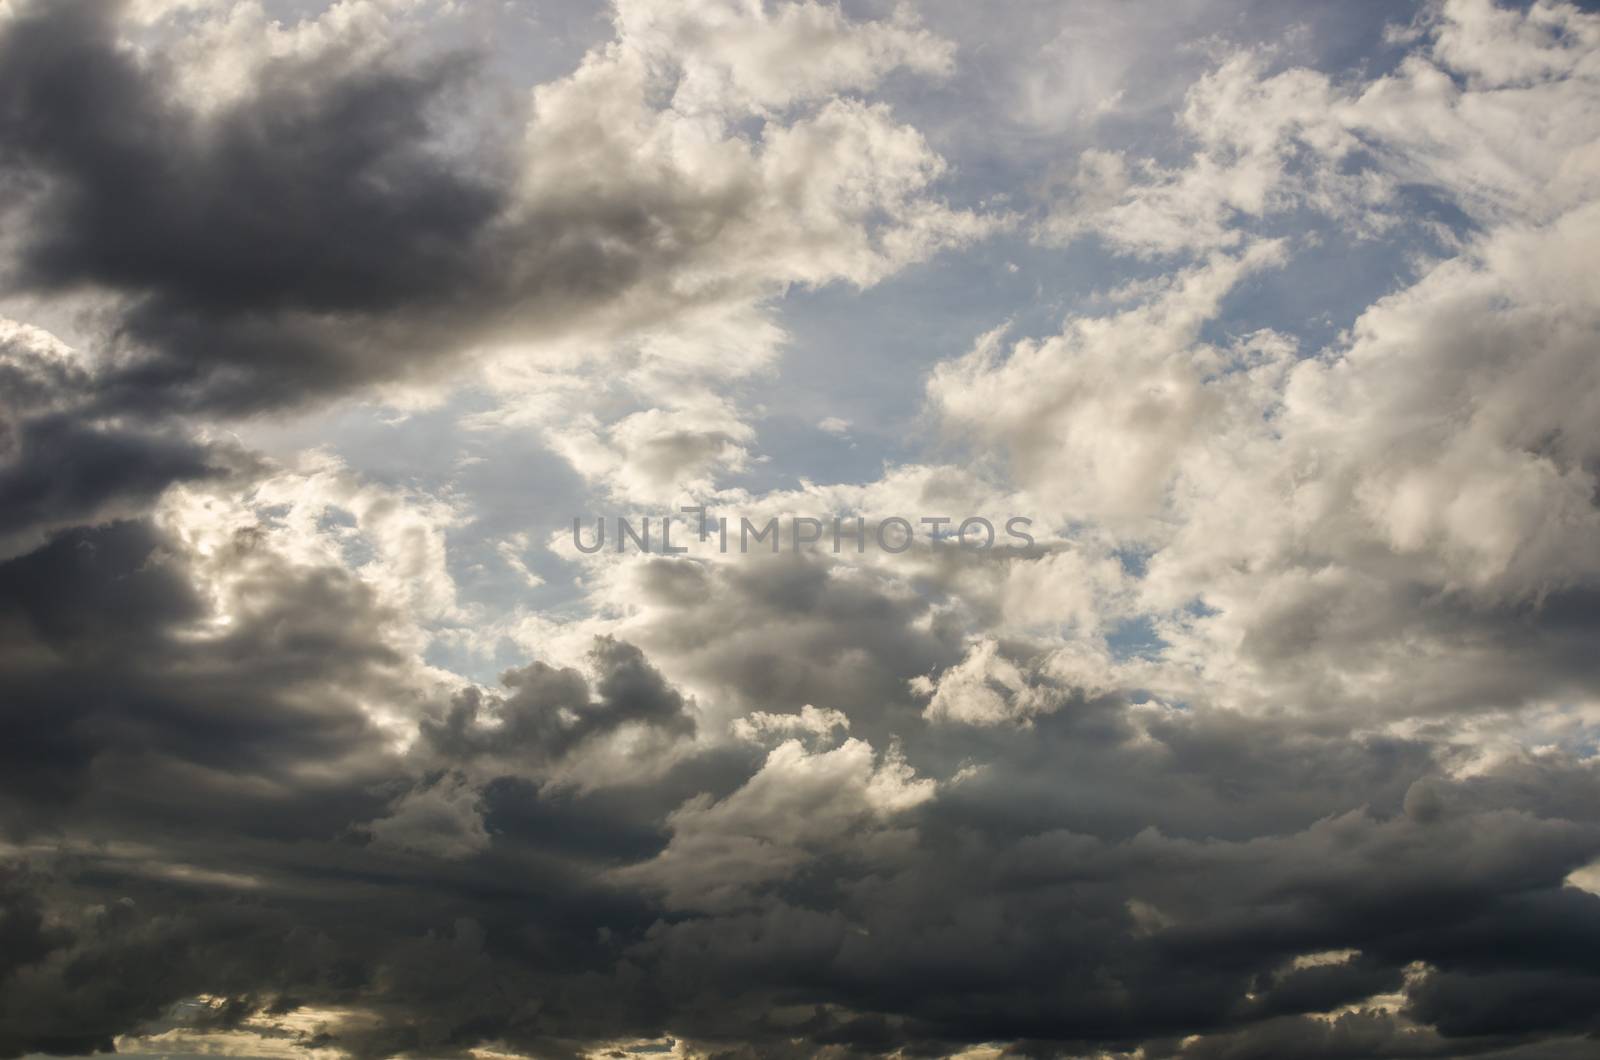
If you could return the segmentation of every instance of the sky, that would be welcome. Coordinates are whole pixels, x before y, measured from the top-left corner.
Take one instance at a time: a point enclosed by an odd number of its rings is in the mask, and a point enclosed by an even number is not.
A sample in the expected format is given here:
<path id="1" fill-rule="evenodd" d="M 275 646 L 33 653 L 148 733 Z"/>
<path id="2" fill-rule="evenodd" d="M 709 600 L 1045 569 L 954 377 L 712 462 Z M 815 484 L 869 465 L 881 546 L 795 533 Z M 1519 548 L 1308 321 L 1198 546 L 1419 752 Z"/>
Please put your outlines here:
<path id="1" fill-rule="evenodd" d="M 1581 1060 L 1600 1052 L 1600 8 L 1558 1 L 854 0 L 505 0 L 0 0 L 0 1056 L 521 1060 L 613 1057 Z"/>

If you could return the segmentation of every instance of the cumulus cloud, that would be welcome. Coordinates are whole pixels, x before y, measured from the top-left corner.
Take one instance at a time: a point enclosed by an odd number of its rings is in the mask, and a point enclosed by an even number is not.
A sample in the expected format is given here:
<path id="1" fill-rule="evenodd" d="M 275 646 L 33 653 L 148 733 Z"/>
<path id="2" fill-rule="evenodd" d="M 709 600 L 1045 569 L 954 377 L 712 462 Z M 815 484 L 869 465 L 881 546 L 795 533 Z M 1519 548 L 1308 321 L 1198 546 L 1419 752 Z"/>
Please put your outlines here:
<path id="1" fill-rule="evenodd" d="M 1418 183 L 1446 192 L 1455 206 L 1488 223 L 1519 219 L 1547 221 L 1595 196 L 1592 103 L 1596 74 L 1593 18 L 1569 4 L 1535 3 L 1526 14 L 1496 7 L 1488 0 L 1454 0 L 1430 8 L 1433 23 L 1393 74 L 1345 83 L 1305 67 L 1270 72 L 1270 55 L 1257 50 L 1232 55 L 1190 89 L 1178 118 L 1180 131 L 1196 145 L 1186 164 L 1175 168 L 1097 148 L 1083 152 L 1063 203 L 1039 228 L 1046 240 L 1070 240 L 1092 232 L 1135 254 L 1169 254 L 1238 246 L 1260 222 L 1308 207 L 1353 228 L 1375 234 L 1399 221 L 1399 189 Z"/>
<path id="2" fill-rule="evenodd" d="M 459 778 L 451 778 L 405 793 L 391 806 L 389 814 L 366 827 L 376 843 L 444 858 L 466 857 L 486 849 L 490 842 L 479 807 L 479 794 Z"/>
<path id="3" fill-rule="evenodd" d="M 739 908 L 760 885 L 790 878 L 818 851 L 835 856 L 851 851 L 869 860 L 880 858 L 912 837 L 891 828 L 895 816 L 934 797 L 935 782 L 918 776 L 893 748 L 879 760 L 869 743 L 851 738 L 831 750 L 809 752 L 794 738 L 775 746 L 758 772 L 740 789 L 717 803 L 701 796 L 674 810 L 666 820 L 673 838 L 654 860 L 623 870 L 619 879 L 664 891 L 669 908 L 718 911 Z"/>
<path id="4" fill-rule="evenodd" d="M 1549 174 L 1583 171 L 1593 144 L 1594 83 L 1587 72 L 1592 16 L 1545 4 L 1523 14 L 1462 2 L 1444 5 L 1395 73 L 1340 87 L 1310 70 L 1266 74 L 1250 55 L 1228 60 L 1190 92 L 1182 120 L 1202 141 L 1221 145 L 1177 171 L 1136 173 L 1118 159 L 1091 155 L 1084 164 L 1128 189 L 1073 217 L 1132 254 L 1189 252 L 1204 255 L 1166 281 L 1113 292 L 1134 305 L 1103 315 L 1074 315 L 1058 337 L 1010 343 L 994 332 L 964 358 L 938 367 L 929 385 L 930 402 L 952 432 L 1003 454 L 1007 473 L 1065 518 L 1090 521 L 1145 557 L 1135 594 L 1152 615 L 1172 668 L 1124 667 L 1124 680 L 1182 699 L 1201 697 L 1264 709 L 1349 709 L 1364 717 L 1506 707 L 1573 694 L 1589 680 L 1568 639 L 1594 579 L 1595 459 L 1585 448 L 1588 359 L 1599 301 L 1574 253 L 1591 238 L 1593 188 Z M 1396 207 L 1336 195 L 1334 184 L 1361 173 L 1396 187 L 1427 183 L 1475 220 L 1446 258 L 1422 262 L 1416 281 L 1371 305 L 1324 351 L 1301 351 L 1291 336 L 1267 328 L 1219 343 L 1213 333 L 1224 304 L 1252 274 L 1291 262 L 1304 237 L 1262 238 L 1264 217 L 1298 208 L 1382 218 Z M 1502 66 L 1488 65 L 1471 43 L 1502 24 L 1516 28 Z M 1536 155 L 1549 162 L 1524 177 L 1507 168 Z"/>
<path id="5" fill-rule="evenodd" d="M 598 637 L 588 657 L 596 678 L 592 694 L 587 676 L 572 668 L 558 668 L 539 662 L 507 672 L 500 678 L 509 695 L 486 695 L 474 687 L 459 692 L 441 718 L 422 720 L 422 739 L 448 760 L 491 759 L 502 776 L 514 774 L 518 769 L 538 768 L 606 738 L 632 738 L 622 752 L 646 760 L 661 753 L 661 747 L 637 741 L 650 735 L 665 740 L 691 735 L 696 727 L 693 709 L 633 645 Z"/>
<path id="6" fill-rule="evenodd" d="M 1006 722 L 1026 722 L 1035 715 L 1059 710 L 1071 698 L 1071 690 L 1033 673 L 1037 666 L 1025 659 L 1021 665 L 1005 655 L 998 640 L 986 639 L 973 646 L 961 663 L 943 671 L 936 681 L 923 676 L 913 680 L 913 689 L 929 698 L 925 713 L 930 719 L 980 725 L 991 725 Z"/>
<path id="7" fill-rule="evenodd" d="M 938 366 L 929 384 L 929 398 L 949 429 L 1001 450 L 1021 482 L 1039 492 L 1052 513 L 1109 521 L 1158 514 L 1166 504 L 1177 464 L 1259 408 L 1293 351 L 1271 334 L 1253 336 L 1225 350 L 1200 342 L 1200 332 L 1229 293 L 1248 275 L 1282 261 L 1282 247 L 1271 242 L 1255 244 L 1237 256 L 1219 255 L 1172 278 L 1170 284 L 1134 306 L 1105 317 L 1074 317 L 1065 333 L 1042 342 L 1022 340 L 1005 351 L 1003 333 L 991 333 L 964 358 Z"/>

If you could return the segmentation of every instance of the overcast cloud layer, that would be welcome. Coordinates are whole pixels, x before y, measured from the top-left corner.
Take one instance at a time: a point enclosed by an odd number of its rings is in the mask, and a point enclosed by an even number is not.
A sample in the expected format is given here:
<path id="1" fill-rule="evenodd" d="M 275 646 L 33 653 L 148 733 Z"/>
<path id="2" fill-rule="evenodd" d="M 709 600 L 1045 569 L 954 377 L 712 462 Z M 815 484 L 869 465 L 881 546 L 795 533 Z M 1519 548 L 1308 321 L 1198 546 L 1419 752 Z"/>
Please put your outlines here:
<path id="1" fill-rule="evenodd" d="M 446 3 L 441 0 L 0 0 L 0 1055 L 355 1058 L 800 1057 L 1580 1060 L 1600 1052 L 1600 11 L 1572 2 L 1242 3 L 650 0 Z M 680 521 L 666 552 L 659 520 L 686 505 L 783 528 L 777 547 L 724 551 Z M 994 548 L 876 533 L 893 518 L 990 519 Z M 792 520 L 840 516 L 866 540 L 803 548 Z M 653 551 L 616 551 L 616 516 L 655 523 Z M 576 548 L 572 520 L 608 522 L 607 548 Z"/>

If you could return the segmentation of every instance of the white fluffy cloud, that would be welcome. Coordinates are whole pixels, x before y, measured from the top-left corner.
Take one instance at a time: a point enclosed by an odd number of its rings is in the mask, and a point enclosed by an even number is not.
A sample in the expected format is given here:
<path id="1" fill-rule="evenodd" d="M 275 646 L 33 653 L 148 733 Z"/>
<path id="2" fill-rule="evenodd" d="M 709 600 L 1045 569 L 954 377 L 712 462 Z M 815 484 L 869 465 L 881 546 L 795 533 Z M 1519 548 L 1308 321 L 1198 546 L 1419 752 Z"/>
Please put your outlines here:
<path id="1" fill-rule="evenodd" d="M 1051 222 L 1056 237 L 1094 231 L 1131 254 L 1194 252 L 1203 257 L 1168 280 L 1115 292 L 1134 304 L 1102 316 L 1074 315 L 1058 337 L 1010 343 L 994 332 L 965 357 L 938 367 L 929 385 L 930 403 L 952 434 L 1004 455 L 1005 472 L 1055 518 L 1103 529 L 1148 558 L 1135 592 L 1167 643 L 1159 665 L 1125 664 L 1122 679 L 1189 699 L 1269 709 L 1352 709 L 1389 718 L 1469 703 L 1506 706 L 1571 689 L 1573 663 L 1561 642 L 1515 635 L 1513 612 L 1591 585 L 1600 574 L 1600 514 L 1596 508 L 1594 339 L 1600 332 L 1600 292 L 1583 260 L 1597 239 L 1595 17 L 1545 3 L 1523 13 L 1457 1 L 1414 32 L 1418 46 L 1392 75 L 1341 85 L 1306 69 L 1267 74 L 1259 55 L 1227 59 L 1191 91 L 1181 121 L 1201 146 L 1188 165 L 1167 171 L 1092 152 L 1084 161 L 1082 194 Z M 1421 183 L 1446 196 L 1477 224 L 1451 257 L 1424 264 L 1415 282 L 1369 307 L 1331 347 L 1309 358 L 1290 337 L 1265 329 L 1222 342 L 1210 337 L 1227 297 L 1259 269 L 1291 267 L 1304 236 L 1262 240 L 1262 220 L 1304 206 L 1370 235 L 1392 224 L 1399 187 Z M 963 696 L 974 715 L 1029 714 L 1003 705 L 1004 676 Z M 957 700 L 935 697 L 936 712 L 960 716 Z M 946 677 L 962 689 L 971 660 Z"/>
<path id="2" fill-rule="evenodd" d="M 615 11 L 616 40 L 589 53 L 571 77 L 535 89 L 518 190 L 530 229 L 542 231 L 564 215 L 596 213 L 596 199 L 627 216 L 670 266 L 642 276 L 606 315 L 564 345 L 508 346 L 494 355 L 489 377 L 505 396 L 502 410 L 477 418 L 480 424 L 537 425 L 583 476 L 643 501 L 697 493 L 745 465 L 752 428 L 726 400 L 727 383 L 770 367 L 787 336 L 771 315 L 769 301 L 792 285 L 872 284 L 945 248 L 967 245 L 1005 224 L 1007 219 L 949 207 L 936 192 L 947 165 L 917 130 L 896 120 L 888 106 L 857 97 L 895 69 L 936 77 L 949 68 L 951 46 L 915 24 L 905 9 L 888 21 L 849 21 L 838 8 L 808 2 L 771 5 L 713 0 L 684 5 L 630 0 Z"/>
<path id="3" fill-rule="evenodd" d="M 1437 22 L 1412 32 L 1424 46 L 1409 53 L 1395 72 L 1369 81 L 1342 82 L 1302 67 L 1269 74 L 1269 54 L 1248 51 L 1228 58 L 1191 88 L 1179 119 L 1180 131 L 1196 146 L 1186 165 L 1170 168 L 1096 148 L 1083 153 L 1068 196 L 1040 228 L 1041 237 L 1061 242 L 1092 232 L 1133 253 L 1164 254 L 1237 246 L 1256 222 L 1306 206 L 1358 231 L 1377 234 L 1399 220 L 1396 193 L 1406 183 L 1431 187 L 1449 196 L 1454 205 L 1486 223 L 1549 220 L 1596 195 L 1595 97 L 1600 78 L 1594 18 L 1569 5 L 1540 1 L 1524 13 L 1496 7 L 1488 0 L 1450 0 L 1436 8 Z"/>

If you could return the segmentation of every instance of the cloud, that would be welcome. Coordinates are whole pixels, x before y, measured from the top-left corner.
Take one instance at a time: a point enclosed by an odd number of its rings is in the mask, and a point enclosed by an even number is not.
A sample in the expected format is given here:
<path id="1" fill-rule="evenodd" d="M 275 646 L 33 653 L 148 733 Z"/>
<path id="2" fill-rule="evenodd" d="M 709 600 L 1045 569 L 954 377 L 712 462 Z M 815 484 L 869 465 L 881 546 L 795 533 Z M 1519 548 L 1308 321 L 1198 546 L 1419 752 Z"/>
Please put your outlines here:
<path id="1" fill-rule="evenodd" d="M 1054 686 L 1047 680 L 1030 680 L 1021 667 L 1003 654 L 998 640 L 986 639 L 973 646 L 962 662 L 945 670 L 936 681 L 921 677 L 913 681 L 913 689 L 930 698 L 925 713 L 930 719 L 980 725 L 991 725 L 1009 721 L 1025 722 L 1036 714 L 1053 712 L 1062 708 L 1071 692 Z"/>
<path id="2" fill-rule="evenodd" d="M 94 376 L 76 352 L 42 329 L 0 318 L 0 529 L 0 557 L 10 557 L 40 546 L 53 530 L 142 514 L 173 483 L 222 479 L 245 470 L 251 462 L 245 453 L 205 443 L 192 432 L 125 422 L 115 417 L 100 417 L 85 409 L 87 391 L 93 391 Z"/>
<path id="3" fill-rule="evenodd" d="M 1545 4 L 1520 15 L 1481 4 L 1449 3 L 1394 73 L 1340 86 L 1307 69 L 1267 74 L 1250 54 L 1227 59 L 1191 91 L 1182 115 L 1186 128 L 1215 147 L 1175 172 L 1137 174 L 1119 157 L 1089 156 L 1090 171 L 1126 189 L 1078 217 L 1127 253 L 1192 253 L 1199 259 L 1160 279 L 1110 292 L 1111 313 L 1073 313 L 1058 336 L 1010 342 L 991 332 L 967 356 L 937 367 L 927 391 L 948 433 L 1002 459 L 1003 472 L 1063 521 L 1080 521 L 1141 557 L 1128 614 L 1145 611 L 1161 644 L 1156 663 L 1122 662 L 1119 679 L 1179 701 L 1225 703 L 1253 710 L 1331 711 L 1369 720 L 1506 709 L 1567 697 L 1588 700 L 1591 676 L 1570 647 L 1594 581 L 1595 459 L 1587 444 L 1587 359 L 1599 298 L 1574 256 L 1594 223 L 1594 187 L 1549 175 L 1581 170 L 1594 139 L 1580 118 L 1596 96 L 1582 47 L 1594 19 Z M 1221 340 L 1216 333 L 1227 302 L 1268 267 L 1292 273 L 1304 236 L 1263 239 L 1269 216 L 1303 210 L 1380 219 L 1400 202 L 1342 197 L 1334 184 L 1361 172 L 1446 195 L 1478 227 L 1451 238 L 1452 256 L 1419 260 L 1415 279 L 1368 307 L 1323 351 L 1301 351 L 1292 336 L 1269 328 Z M 1513 27 L 1504 70 L 1476 54 L 1472 43 L 1500 24 Z M 1529 157 L 1544 158 L 1539 175 L 1515 175 Z"/>
<path id="4" fill-rule="evenodd" d="M 1263 222 L 1308 208 L 1371 236 L 1399 222 L 1406 185 L 1425 185 L 1448 195 L 1455 206 L 1484 224 L 1519 219 L 1547 221 L 1595 196 L 1592 100 L 1596 85 L 1593 18 L 1571 5 L 1540 2 L 1523 12 L 1497 7 L 1487 0 L 1452 0 L 1429 7 L 1436 16 L 1423 42 L 1392 74 L 1346 84 L 1304 67 L 1269 73 L 1270 55 L 1259 50 L 1233 53 L 1190 89 L 1179 117 L 1181 131 L 1197 148 L 1184 166 L 1169 168 L 1098 149 L 1083 152 L 1065 200 L 1040 226 L 1040 238 L 1064 242 L 1092 232 L 1126 251 L 1152 256 L 1235 247 Z"/>
<path id="5" fill-rule="evenodd" d="M 892 834 L 893 817 L 934 797 L 935 783 L 919 777 L 893 749 L 880 761 L 866 742 L 850 738 L 832 750 L 810 752 L 792 738 L 772 749 L 762 767 L 742 788 L 717 803 L 703 797 L 683 804 L 666 819 L 673 838 L 654 860 L 620 871 L 618 880 L 664 891 L 668 908 L 725 911 L 741 907 L 760 886 L 789 878 L 820 848 L 835 853 L 844 844 L 866 859 L 878 858 L 911 836 Z"/>
<path id="6" fill-rule="evenodd" d="M 389 815 L 372 822 L 366 829 L 378 844 L 444 858 L 464 858 L 485 850 L 491 844 L 479 807 L 480 794 L 457 777 L 442 780 L 430 786 L 409 791 L 392 804 Z"/>
<path id="7" fill-rule="evenodd" d="M 830 709 L 820 709 L 806 703 L 797 714 L 783 714 L 758 711 L 734 722 L 733 730 L 740 738 L 758 742 L 763 739 L 778 736 L 809 736 L 827 738 L 837 729 L 849 730 L 849 719 L 843 712 Z"/>
<path id="8" fill-rule="evenodd" d="M 597 678 L 591 695 L 589 680 L 576 670 L 538 662 L 505 673 L 500 680 L 511 692 L 504 696 L 485 696 L 475 688 L 458 693 L 442 719 L 422 721 L 422 737 L 443 756 L 458 760 L 490 755 L 506 770 L 564 756 L 584 744 L 629 729 L 655 730 L 667 737 L 692 735 L 696 726 L 692 707 L 646 660 L 637 647 L 608 638 L 597 638 L 589 657 Z"/>
<path id="9" fill-rule="evenodd" d="M 223 14 L 201 56 L 153 47 L 136 60 L 117 5 L 75 3 L 27 6 L 3 27 L 8 109 L 0 131 L 11 215 L 21 225 L 9 269 L 14 291 L 70 300 L 92 295 L 112 371 L 104 399 L 121 408 L 257 410 L 314 401 L 365 384 L 431 376 L 473 351 L 578 334 L 601 343 L 660 329 L 704 307 L 762 301 L 791 283 L 872 282 L 907 263 L 983 234 L 989 223 L 927 196 L 943 164 L 914 130 L 895 124 L 886 107 L 836 97 L 902 65 L 936 71 L 947 62 L 947 47 L 907 22 L 850 24 L 830 7 L 785 4 L 774 19 L 755 9 L 708 4 L 689 12 L 630 3 L 617 12 L 617 42 L 590 53 L 570 77 L 535 89 L 524 131 L 475 133 L 441 121 L 473 91 L 471 57 L 422 47 L 400 22 L 367 5 L 341 5 L 296 31 L 242 32 Z M 828 62 L 803 62 L 806 78 L 781 78 L 744 48 L 754 43 L 795 63 L 809 49 Z M 804 104 L 749 137 L 731 126 L 738 116 Z M 659 90 L 676 79 L 682 101 L 660 104 Z M 662 51 L 680 37 L 694 46 Z"/>
<path id="10" fill-rule="evenodd" d="M 777 111 L 800 102 L 873 87 L 889 71 L 901 67 L 936 76 L 950 72 L 954 46 L 917 25 L 910 8 L 897 8 L 891 21 L 851 24 L 839 8 L 813 2 L 787 3 L 773 8 L 715 0 L 696 0 L 688 4 L 663 5 L 646 0 L 625 0 L 617 9 L 618 29 L 639 52 L 655 62 L 683 68 L 673 95 L 673 107 L 687 113 L 719 109 Z"/>
<path id="11" fill-rule="evenodd" d="M 1205 441 L 1224 435 L 1259 405 L 1288 360 L 1284 342 L 1267 333 L 1227 351 L 1200 342 L 1200 330 L 1215 316 L 1223 299 L 1251 274 L 1282 262 L 1283 247 L 1261 242 L 1236 255 L 1220 255 L 1183 272 L 1139 304 L 1104 317 L 1075 317 L 1062 334 L 1040 343 L 1023 339 L 1002 356 L 1002 333 L 990 333 L 966 357 L 937 366 L 928 385 L 929 401 L 950 433 L 968 436 L 1005 455 L 1013 475 L 1050 505 L 1049 513 L 1114 522 L 1161 511 L 1177 465 Z"/>
<path id="12" fill-rule="evenodd" d="M 1220 42 L 1154 154 L 1133 110 L 1098 106 L 1149 42 L 1129 23 L 1108 29 L 1111 53 L 1020 123 L 1100 129 L 1060 201 L 1034 205 L 991 156 L 905 123 L 907 83 L 956 100 L 1001 61 L 965 67 L 967 52 L 903 12 L 862 20 L 824 4 L 622 2 L 552 81 L 500 95 L 508 52 L 454 53 L 465 11 L 368 0 L 281 25 L 256 4 L 89 4 L 6 4 L 0 24 L 0 179 L 8 289 L 0 364 L 0 1056 L 194 1050 L 335 1057 L 711 1056 L 1578 1057 L 1594 1047 L 1600 829 L 1596 413 L 1595 17 L 1565 4 L 1437 3 L 1339 75 Z M 839 304 L 922 308 L 992 267 L 987 251 L 916 274 L 908 267 L 1011 222 L 945 202 L 951 184 L 1038 214 L 1027 275 L 1062 274 L 1063 292 L 986 316 L 966 353 L 920 361 L 930 445 L 897 438 L 871 482 L 830 482 L 799 453 L 772 471 L 772 415 L 752 395 L 786 396 L 778 355 Z M 684 533 L 685 554 L 583 554 L 529 526 L 508 527 L 458 473 L 457 428 L 484 453 L 524 430 L 573 467 L 571 497 L 638 512 L 689 492 L 728 517 L 1030 517 L 1031 537 L 977 553 L 946 543 L 725 555 Z M 441 475 L 357 437 L 367 401 L 466 382 L 477 363 L 487 385 L 381 437 L 443 452 Z M 231 436 L 344 395 L 340 416 L 297 423 L 327 448 Z M 479 554 L 530 592 L 501 607 L 460 576 Z M 1388 277 L 1327 280 L 1372 249 Z M 1048 34 L 1053 52 L 1097 58 L 1092 41 Z M 807 445 L 850 425 L 799 418 Z M 853 286 L 813 305 L 785 290 Z"/>

